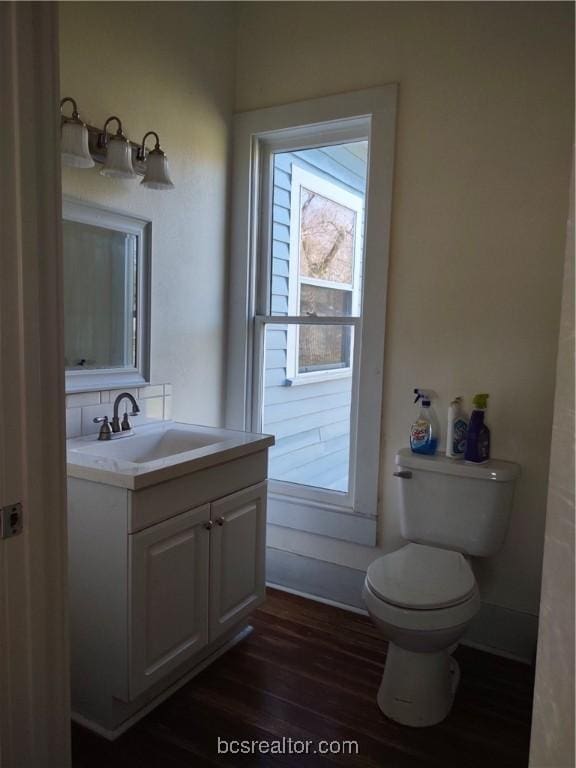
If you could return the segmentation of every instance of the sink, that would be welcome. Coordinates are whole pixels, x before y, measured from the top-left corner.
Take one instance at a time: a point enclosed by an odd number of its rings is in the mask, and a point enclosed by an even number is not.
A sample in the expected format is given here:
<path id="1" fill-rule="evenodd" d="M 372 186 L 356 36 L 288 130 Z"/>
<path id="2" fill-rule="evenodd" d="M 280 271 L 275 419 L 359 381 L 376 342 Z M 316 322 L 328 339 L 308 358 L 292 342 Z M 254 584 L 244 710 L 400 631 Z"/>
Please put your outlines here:
<path id="1" fill-rule="evenodd" d="M 212 436 L 200 433 L 193 430 L 169 428 L 165 430 L 153 430 L 148 433 L 136 434 L 110 441 L 95 441 L 74 449 L 84 453 L 105 458 L 114 458 L 138 464 L 147 463 L 223 442 L 225 438 Z"/>
<path id="2" fill-rule="evenodd" d="M 136 428 L 133 434 L 108 441 L 99 441 L 95 435 L 67 440 L 67 476 L 86 479 L 136 490 L 143 487 L 161 482 L 262 450 L 274 444 L 273 436 L 167 421 L 163 421 Z"/>

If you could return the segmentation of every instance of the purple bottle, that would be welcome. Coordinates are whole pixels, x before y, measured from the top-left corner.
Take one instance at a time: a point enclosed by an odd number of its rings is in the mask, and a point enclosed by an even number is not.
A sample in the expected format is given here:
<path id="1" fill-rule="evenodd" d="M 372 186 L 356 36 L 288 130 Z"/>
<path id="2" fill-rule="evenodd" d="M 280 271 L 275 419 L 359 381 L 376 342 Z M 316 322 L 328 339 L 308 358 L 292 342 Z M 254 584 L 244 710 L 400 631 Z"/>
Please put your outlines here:
<path id="1" fill-rule="evenodd" d="M 473 409 L 468 426 L 465 456 L 465 461 L 476 463 L 483 463 L 489 460 L 490 456 L 490 432 L 484 421 L 485 412 L 487 407 L 488 394 L 476 394 L 473 399 Z"/>

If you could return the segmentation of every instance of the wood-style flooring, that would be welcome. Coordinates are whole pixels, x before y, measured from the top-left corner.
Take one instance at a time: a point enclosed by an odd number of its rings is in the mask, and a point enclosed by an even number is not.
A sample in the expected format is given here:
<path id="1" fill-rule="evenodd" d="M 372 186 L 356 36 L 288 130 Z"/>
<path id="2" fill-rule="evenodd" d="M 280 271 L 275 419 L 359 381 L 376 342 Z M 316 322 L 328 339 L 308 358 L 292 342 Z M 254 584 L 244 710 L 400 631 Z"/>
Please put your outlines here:
<path id="1" fill-rule="evenodd" d="M 386 654 L 386 644 L 366 617 L 269 589 L 267 602 L 253 616 L 254 632 L 112 744 L 78 726 L 73 727 L 73 768 L 203 768 L 207 766 L 251 766 L 280 768 L 349 766 L 353 768 L 403 768 L 422 766 L 442 768 L 526 768 L 528 761 L 533 675 L 529 666 L 462 646 L 455 653 L 463 673 L 453 710 L 445 722 L 432 728 L 416 729 L 401 726 L 383 717 L 375 702 Z M 217 739 L 261 739 L 271 742 L 282 737 L 307 740 L 357 740 L 359 754 L 329 757 L 292 755 L 228 756 L 217 754 Z"/>

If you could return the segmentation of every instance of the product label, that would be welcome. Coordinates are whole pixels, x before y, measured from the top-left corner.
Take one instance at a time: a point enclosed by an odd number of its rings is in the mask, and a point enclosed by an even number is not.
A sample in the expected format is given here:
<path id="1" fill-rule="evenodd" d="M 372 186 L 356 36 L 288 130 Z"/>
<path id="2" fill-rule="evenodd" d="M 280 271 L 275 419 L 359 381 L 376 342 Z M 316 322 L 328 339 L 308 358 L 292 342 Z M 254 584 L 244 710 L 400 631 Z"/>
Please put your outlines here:
<path id="1" fill-rule="evenodd" d="M 454 423 L 453 428 L 453 445 L 452 449 L 454 454 L 462 455 L 465 453 L 467 432 L 467 424 L 465 420 L 461 419 L 457 419 Z"/>
<path id="2" fill-rule="evenodd" d="M 477 450 L 478 460 L 483 462 L 488 460 L 489 456 L 489 438 L 487 433 L 484 432 L 479 435 Z"/>
<path id="3" fill-rule="evenodd" d="M 430 438 L 430 426 L 429 422 L 422 420 L 418 420 L 412 425 L 410 437 L 410 443 L 412 450 L 418 450 L 426 447 Z"/>

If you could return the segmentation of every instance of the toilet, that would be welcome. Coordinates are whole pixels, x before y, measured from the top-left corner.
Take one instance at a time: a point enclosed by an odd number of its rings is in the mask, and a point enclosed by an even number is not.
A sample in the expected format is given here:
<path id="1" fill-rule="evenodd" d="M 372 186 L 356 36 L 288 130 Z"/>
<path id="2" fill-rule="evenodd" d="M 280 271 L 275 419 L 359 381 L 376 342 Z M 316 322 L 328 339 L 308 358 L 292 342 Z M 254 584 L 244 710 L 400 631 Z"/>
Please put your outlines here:
<path id="1" fill-rule="evenodd" d="M 409 726 L 422 727 L 439 723 L 449 714 L 460 677 L 458 665 L 452 654 L 480 607 L 480 596 L 469 557 L 490 557 L 501 547 L 507 532 L 515 481 L 521 471 L 517 464 L 493 459 L 483 464 L 472 464 L 447 458 L 442 454 L 427 456 L 414 454 L 408 449 L 401 449 L 396 456 L 396 475 L 401 486 L 400 499 L 401 531 L 408 544 L 377 559 L 368 568 L 363 588 L 363 600 L 371 617 L 389 643 L 385 668 L 377 699 L 381 711 L 390 719 Z"/>

